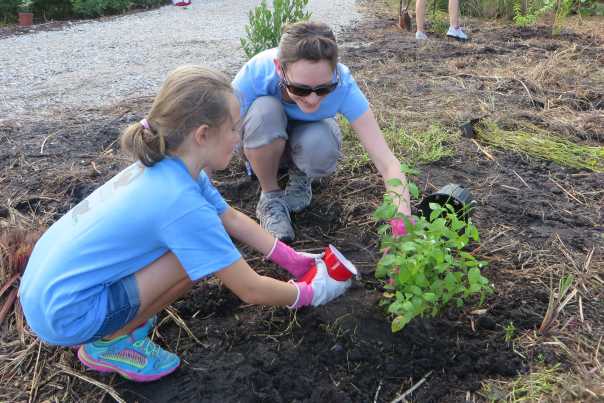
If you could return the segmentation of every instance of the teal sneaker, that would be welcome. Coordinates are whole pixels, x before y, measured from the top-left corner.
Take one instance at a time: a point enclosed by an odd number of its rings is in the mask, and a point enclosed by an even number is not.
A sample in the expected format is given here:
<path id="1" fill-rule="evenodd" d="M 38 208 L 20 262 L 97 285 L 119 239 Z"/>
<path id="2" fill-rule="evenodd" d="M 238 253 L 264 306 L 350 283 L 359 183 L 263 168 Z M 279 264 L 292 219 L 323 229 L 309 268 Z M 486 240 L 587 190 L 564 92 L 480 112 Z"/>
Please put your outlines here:
<path id="1" fill-rule="evenodd" d="M 135 336 L 141 334 L 143 335 L 137 338 L 143 337 L 149 334 L 149 333 L 155 326 L 157 322 L 157 315 L 153 315 L 152 317 L 148 319 L 146 323 L 138 328 L 134 330 Z M 74 352 L 77 352 L 82 345 L 83 344 L 79 344 L 75 345 L 69 346 Z"/>
<path id="2" fill-rule="evenodd" d="M 166 376 L 176 370 L 180 364 L 180 360 L 178 356 L 164 350 L 152 341 L 143 331 L 147 325 L 143 325 L 130 334 L 108 341 L 100 340 L 82 345 L 78 351 L 78 357 L 82 364 L 91 369 L 101 372 L 116 372 L 125 378 L 138 382 L 150 382 Z"/>

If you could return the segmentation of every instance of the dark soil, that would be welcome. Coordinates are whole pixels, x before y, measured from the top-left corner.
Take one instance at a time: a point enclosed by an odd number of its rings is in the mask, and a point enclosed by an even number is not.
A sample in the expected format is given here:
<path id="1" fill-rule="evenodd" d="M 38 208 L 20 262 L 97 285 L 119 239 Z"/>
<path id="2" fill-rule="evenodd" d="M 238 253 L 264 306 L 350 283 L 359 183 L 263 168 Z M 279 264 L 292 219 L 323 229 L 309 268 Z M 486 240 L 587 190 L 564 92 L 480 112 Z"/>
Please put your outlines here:
<path id="1" fill-rule="evenodd" d="M 548 305 L 549 291 L 536 274 L 541 266 L 566 261 L 565 252 L 582 257 L 595 247 L 594 263 L 602 262 L 603 238 L 604 175 L 569 169 L 518 154 L 491 150 L 495 160 L 488 159 L 469 138 L 455 143 L 455 155 L 421 167 L 418 183 L 426 194 L 448 183 L 457 183 L 469 189 L 478 203 L 473 219 L 482 234 L 480 258 L 490 262 L 484 273 L 494 283 L 495 291 L 481 306 L 447 310 L 440 318 L 416 319 L 399 333 L 391 334 L 389 321 L 379 303 L 381 285 L 372 274 L 380 256 L 376 226 L 369 217 L 379 203 L 383 190 L 380 178 L 369 165 L 354 172 L 338 171 L 334 176 L 315 183 L 312 207 L 294 217 L 297 239 L 293 247 L 316 252 L 332 242 L 360 269 L 362 277 L 346 295 L 323 307 L 298 311 L 245 305 L 215 280 L 203 281 L 173 307 L 200 341 L 199 345 L 169 318 L 158 329 L 157 340 L 171 351 L 177 352 L 183 361 L 181 368 L 163 380 L 148 384 L 139 384 L 86 372 L 90 376 L 113 385 L 127 401 L 156 402 L 352 402 L 391 401 L 426 376 L 426 380 L 409 398 L 419 402 L 463 402 L 468 392 L 477 392 L 485 379 L 508 379 L 530 370 L 533 356 L 519 353 L 505 339 L 505 326 L 512 322 L 519 332 L 538 328 Z M 67 111 L 54 120 L 6 122 L 0 127 L 0 218 L 54 221 L 128 163 L 117 151 L 116 139 L 122 127 L 141 118 L 151 101 L 145 97 L 102 110 Z M 518 55 L 527 50 L 515 41 L 544 36 L 543 31 L 528 32 L 510 28 L 476 30 L 474 49 L 444 42 L 423 53 L 422 72 L 408 68 L 370 79 L 370 61 L 397 58 L 404 64 L 407 52 L 415 55 L 415 43 L 391 27 L 395 21 L 377 17 L 361 23 L 342 36 L 345 62 L 357 70 L 370 94 L 390 82 L 405 86 L 404 96 L 433 97 L 451 93 L 422 80 L 423 75 L 439 76 L 442 72 L 434 60 L 452 59 L 463 65 L 470 57 L 474 63 L 500 55 Z M 244 176 L 242 165 L 236 161 L 229 170 L 216 176 L 217 186 L 233 206 L 253 216 L 259 191 L 258 183 Z M 525 109 L 522 87 L 510 87 L 508 94 L 500 90 L 511 117 Z M 604 323 L 601 291 L 583 306 L 595 330 Z M 251 265 L 261 273 L 285 279 L 285 273 L 244 248 Z M 478 95 L 493 83 L 469 75 L 465 90 Z M 86 396 L 89 384 L 74 379 L 72 396 Z M 591 38 L 570 33 L 555 41 L 589 42 Z M 597 143 L 603 127 L 596 127 L 582 139 Z M 371 100 L 381 108 L 394 100 L 397 93 Z M 544 346 L 546 361 L 558 362 L 559 356 Z M 540 42 L 546 53 L 553 41 L 546 38 Z M 594 88 L 595 99 L 603 99 L 603 88 Z M 427 106 L 433 120 L 439 115 Z M 71 361 L 75 369 L 83 371 L 79 363 Z M 565 134 L 578 135 L 577 130 Z"/>

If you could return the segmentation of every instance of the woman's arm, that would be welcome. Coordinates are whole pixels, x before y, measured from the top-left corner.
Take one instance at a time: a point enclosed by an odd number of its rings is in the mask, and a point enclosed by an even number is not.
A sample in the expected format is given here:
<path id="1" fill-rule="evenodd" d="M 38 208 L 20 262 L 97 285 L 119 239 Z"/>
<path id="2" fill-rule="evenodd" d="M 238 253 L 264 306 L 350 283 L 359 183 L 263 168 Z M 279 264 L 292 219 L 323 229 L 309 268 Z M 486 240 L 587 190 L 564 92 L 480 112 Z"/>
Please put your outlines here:
<path id="1" fill-rule="evenodd" d="M 265 230 L 253 220 L 246 215 L 236 210 L 229 206 L 220 217 L 223 224 L 229 236 L 251 247 L 265 256 L 269 254 L 275 243 L 275 237 Z"/>
<path id="2" fill-rule="evenodd" d="M 392 152 L 386 142 L 377 121 L 374 116 L 370 108 L 356 120 L 351 125 L 371 159 L 383 178 L 387 190 L 402 195 L 399 206 L 399 212 L 407 216 L 411 216 L 410 201 L 410 197 L 405 176 L 400 169 L 400 162 Z M 398 179 L 402 182 L 402 186 L 394 187 L 386 183 L 391 179 Z"/>

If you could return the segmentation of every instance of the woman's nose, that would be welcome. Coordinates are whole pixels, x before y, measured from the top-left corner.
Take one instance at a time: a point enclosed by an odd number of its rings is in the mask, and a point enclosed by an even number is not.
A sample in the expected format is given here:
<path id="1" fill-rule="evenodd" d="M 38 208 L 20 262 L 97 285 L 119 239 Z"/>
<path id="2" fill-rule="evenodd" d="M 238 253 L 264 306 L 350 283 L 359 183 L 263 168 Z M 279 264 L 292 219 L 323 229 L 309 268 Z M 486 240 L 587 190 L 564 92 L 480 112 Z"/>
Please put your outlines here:
<path id="1" fill-rule="evenodd" d="M 313 105 L 317 104 L 322 99 L 314 92 L 313 92 L 306 98 L 307 102 Z"/>

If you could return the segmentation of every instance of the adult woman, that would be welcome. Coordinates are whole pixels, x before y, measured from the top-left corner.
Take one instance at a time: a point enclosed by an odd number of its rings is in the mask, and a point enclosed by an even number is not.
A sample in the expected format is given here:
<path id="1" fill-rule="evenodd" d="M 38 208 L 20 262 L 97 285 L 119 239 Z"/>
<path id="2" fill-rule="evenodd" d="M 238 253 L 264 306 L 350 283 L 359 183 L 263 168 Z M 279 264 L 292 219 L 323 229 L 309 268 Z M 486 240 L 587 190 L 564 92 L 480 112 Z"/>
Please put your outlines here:
<path id="1" fill-rule="evenodd" d="M 329 175 L 335 171 L 337 161 L 341 155 L 341 132 L 334 118 L 338 112 L 347 119 L 386 183 L 386 187 L 401 194 L 400 212 L 410 216 L 409 198 L 405 178 L 400 171 L 400 164 L 387 145 L 367 100 L 355 82 L 349 69 L 338 61 L 338 50 L 334 34 L 326 24 L 315 22 L 301 22 L 285 27 L 279 47 L 262 52 L 246 63 L 234 79 L 233 85 L 239 94 L 244 117 L 242 134 L 244 153 L 259 181 L 262 191 L 256 212 L 262 226 L 281 240 L 290 241 L 295 237 L 289 212 L 297 212 L 309 206 L 312 197 L 311 182 L 313 178 Z M 277 182 L 277 173 L 283 161 L 289 165 L 289 181 L 284 191 Z M 403 185 L 398 187 L 388 185 L 389 179 L 399 179 Z M 394 228 L 405 231 L 400 222 Z"/>

